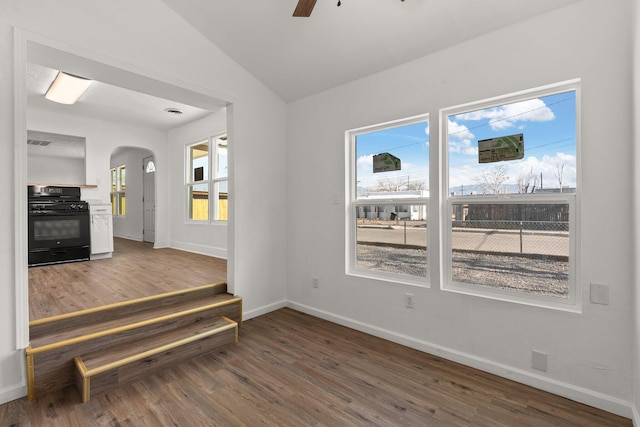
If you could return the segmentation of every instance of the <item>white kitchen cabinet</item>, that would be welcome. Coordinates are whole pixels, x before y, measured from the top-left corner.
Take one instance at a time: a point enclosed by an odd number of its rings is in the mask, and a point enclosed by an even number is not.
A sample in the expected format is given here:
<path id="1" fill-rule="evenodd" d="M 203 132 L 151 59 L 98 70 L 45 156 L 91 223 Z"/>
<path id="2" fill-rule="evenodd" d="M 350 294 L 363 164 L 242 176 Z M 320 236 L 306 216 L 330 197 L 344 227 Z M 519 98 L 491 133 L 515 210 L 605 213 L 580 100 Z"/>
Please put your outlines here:
<path id="1" fill-rule="evenodd" d="M 112 208 L 110 204 L 106 204 L 94 205 L 90 204 L 91 228 L 91 254 L 90 259 L 111 258 L 113 251 L 113 235 Z"/>

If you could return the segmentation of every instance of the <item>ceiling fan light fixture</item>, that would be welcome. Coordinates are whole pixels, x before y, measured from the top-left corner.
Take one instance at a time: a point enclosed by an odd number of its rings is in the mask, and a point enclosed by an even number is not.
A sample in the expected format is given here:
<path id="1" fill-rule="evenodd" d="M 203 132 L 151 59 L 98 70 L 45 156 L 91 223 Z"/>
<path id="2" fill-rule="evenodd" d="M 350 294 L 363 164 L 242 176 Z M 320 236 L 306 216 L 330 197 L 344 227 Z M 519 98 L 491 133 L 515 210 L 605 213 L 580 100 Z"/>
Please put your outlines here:
<path id="1" fill-rule="evenodd" d="M 317 0 L 299 0 L 293 14 L 294 17 L 310 17 L 312 11 L 315 5 Z"/>
<path id="2" fill-rule="evenodd" d="M 69 105 L 74 104 L 86 91 L 93 82 L 92 80 L 60 71 L 58 73 L 45 94 L 45 98 L 54 102 Z"/>
<path id="3" fill-rule="evenodd" d="M 170 107 L 171 108 L 165 108 L 165 112 L 176 115 L 180 115 L 183 114 L 183 110 L 182 110 L 178 108 L 174 108 Z"/>

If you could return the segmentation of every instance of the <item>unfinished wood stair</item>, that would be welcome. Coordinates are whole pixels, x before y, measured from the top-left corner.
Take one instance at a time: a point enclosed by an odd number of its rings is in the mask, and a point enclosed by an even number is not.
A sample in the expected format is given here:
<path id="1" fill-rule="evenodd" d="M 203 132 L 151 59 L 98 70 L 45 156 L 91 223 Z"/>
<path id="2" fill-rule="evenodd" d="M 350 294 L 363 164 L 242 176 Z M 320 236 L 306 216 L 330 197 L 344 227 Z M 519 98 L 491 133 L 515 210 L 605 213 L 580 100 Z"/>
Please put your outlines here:
<path id="1" fill-rule="evenodd" d="M 28 390 L 28 399 L 76 384 L 81 392 L 83 401 L 87 401 L 91 396 L 145 376 L 156 370 L 212 351 L 223 346 L 237 342 L 239 327 L 242 321 L 242 299 L 227 293 L 225 282 L 142 298 L 29 322 L 31 345 L 26 349 Z"/>

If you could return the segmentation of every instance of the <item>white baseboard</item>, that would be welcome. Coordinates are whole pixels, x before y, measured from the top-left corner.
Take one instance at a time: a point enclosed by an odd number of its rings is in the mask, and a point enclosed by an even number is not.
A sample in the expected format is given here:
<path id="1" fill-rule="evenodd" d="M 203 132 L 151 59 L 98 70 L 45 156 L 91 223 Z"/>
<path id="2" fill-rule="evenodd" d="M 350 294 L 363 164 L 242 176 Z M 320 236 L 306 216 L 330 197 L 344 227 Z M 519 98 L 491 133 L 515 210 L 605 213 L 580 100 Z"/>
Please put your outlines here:
<path id="1" fill-rule="evenodd" d="M 278 302 L 260 307 L 252 310 L 247 311 L 243 311 L 243 321 L 248 320 L 255 317 L 289 306 L 289 302 L 287 300 L 283 300 Z"/>
<path id="2" fill-rule="evenodd" d="M 154 243 L 154 249 L 167 248 L 171 247 L 169 241 L 157 241 L 157 239 Z"/>
<path id="3" fill-rule="evenodd" d="M 111 258 L 112 258 L 112 252 L 110 252 L 106 253 L 92 254 L 90 256 L 90 260 L 106 259 Z"/>
<path id="4" fill-rule="evenodd" d="M 27 388 L 26 384 L 19 384 L 17 385 L 13 385 L 0 390 L 0 405 L 23 397 L 27 396 Z"/>
<path id="5" fill-rule="evenodd" d="M 142 241 L 142 236 L 129 235 L 123 234 L 115 234 L 115 232 L 113 238 L 121 238 L 136 241 Z"/>
<path id="6" fill-rule="evenodd" d="M 635 425 L 640 427 L 638 415 L 635 406 L 630 402 L 622 399 L 556 380 L 498 363 L 469 354 L 380 328 L 352 319 L 290 301 L 288 305 L 292 309 L 363 332 L 458 363 L 490 373 L 597 408 L 614 414 L 633 419 Z"/>
<path id="7" fill-rule="evenodd" d="M 189 252 L 194 253 L 210 256 L 223 259 L 227 259 L 227 248 L 220 248 L 202 245 L 192 244 L 190 243 L 171 241 L 169 247 Z"/>

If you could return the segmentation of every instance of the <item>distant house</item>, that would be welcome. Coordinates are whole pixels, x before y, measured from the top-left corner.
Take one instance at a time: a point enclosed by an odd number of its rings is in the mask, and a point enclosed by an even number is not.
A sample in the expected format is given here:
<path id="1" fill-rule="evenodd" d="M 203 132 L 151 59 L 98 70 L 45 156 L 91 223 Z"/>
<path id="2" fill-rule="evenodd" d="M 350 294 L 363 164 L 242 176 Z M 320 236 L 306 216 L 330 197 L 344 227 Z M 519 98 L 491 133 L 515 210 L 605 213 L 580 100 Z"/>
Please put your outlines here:
<path id="1" fill-rule="evenodd" d="M 410 199 L 429 198 L 429 190 L 410 190 L 408 191 L 384 192 L 369 192 L 365 191 L 357 196 L 359 200 L 371 200 L 373 203 L 362 206 L 358 206 L 357 215 L 357 219 L 382 220 L 403 220 L 424 221 L 427 217 L 427 208 L 426 204 L 401 203 L 403 199 Z M 376 201 L 381 202 L 376 205 Z"/>

